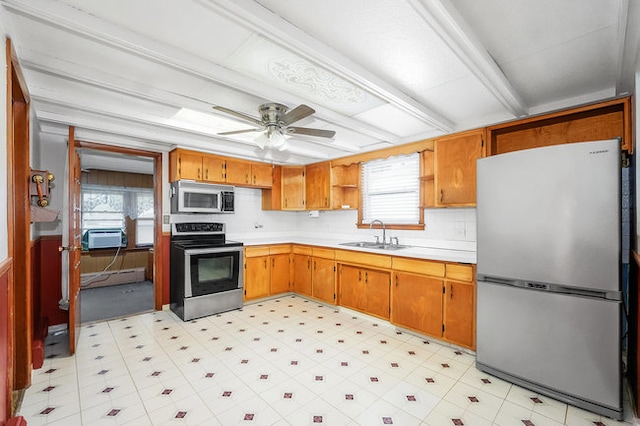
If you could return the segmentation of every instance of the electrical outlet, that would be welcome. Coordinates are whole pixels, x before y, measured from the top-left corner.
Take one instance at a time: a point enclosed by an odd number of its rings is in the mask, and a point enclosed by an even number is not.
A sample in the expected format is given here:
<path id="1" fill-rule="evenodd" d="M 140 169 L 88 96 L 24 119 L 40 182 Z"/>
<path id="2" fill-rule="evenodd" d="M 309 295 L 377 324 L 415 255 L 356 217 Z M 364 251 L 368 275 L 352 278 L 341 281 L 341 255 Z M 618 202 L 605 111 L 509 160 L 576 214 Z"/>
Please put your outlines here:
<path id="1" fill-rule="evenodd" d="M 163 218 L 162 223 L 165 224 L 170 224 L 170 215 L 166 214 L 168 215 L 163 215 Z"/>

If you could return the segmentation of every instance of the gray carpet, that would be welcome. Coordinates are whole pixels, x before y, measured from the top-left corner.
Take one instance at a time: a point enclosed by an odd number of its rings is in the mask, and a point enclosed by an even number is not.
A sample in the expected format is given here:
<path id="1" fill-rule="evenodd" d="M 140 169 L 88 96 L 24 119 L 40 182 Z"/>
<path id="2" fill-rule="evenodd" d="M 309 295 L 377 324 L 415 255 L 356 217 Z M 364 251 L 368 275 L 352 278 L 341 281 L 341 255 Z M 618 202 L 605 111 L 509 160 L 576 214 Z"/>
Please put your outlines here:
<path id="1" fill-rule="evenodd" d="M 106 320 L 153 310 L 154 306 L 154 300 L 153 283 L 148 281 L 138 283 L 92 288 L 85 288 L 80 291 L 81 323 L 87 323 Z"/>

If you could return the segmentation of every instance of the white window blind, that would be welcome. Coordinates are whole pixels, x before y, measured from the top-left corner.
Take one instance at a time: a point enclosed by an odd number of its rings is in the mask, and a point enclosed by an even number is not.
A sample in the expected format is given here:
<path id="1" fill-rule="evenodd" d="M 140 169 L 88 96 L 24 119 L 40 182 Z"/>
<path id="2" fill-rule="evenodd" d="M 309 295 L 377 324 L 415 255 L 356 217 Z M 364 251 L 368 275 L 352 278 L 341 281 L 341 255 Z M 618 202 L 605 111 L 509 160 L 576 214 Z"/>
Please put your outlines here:
<path id="1" fill-rule="evenodd" d="M 370 223 L 374 218 L 390 224 L 418 224 L 420 219 L 419 202 L 419 192 L 420 188 L 419 175 L 419 153 L 397 156 L 384 159 L 370 161 L 362 164 L 362 217 L 363 223 Z"/>

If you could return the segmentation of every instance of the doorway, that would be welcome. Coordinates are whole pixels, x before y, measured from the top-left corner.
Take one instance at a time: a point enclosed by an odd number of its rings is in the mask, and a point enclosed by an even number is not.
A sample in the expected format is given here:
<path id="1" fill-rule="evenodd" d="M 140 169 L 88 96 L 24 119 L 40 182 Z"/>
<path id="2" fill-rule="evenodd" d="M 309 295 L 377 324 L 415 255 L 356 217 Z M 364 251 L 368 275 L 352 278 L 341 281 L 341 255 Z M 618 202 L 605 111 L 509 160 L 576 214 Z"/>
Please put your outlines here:
<path id="1" fill-rule="evenodd" d="M 75 148 L 81 165 L 80 194 L 81 219 L 78 224 L 82 240 L 82 250 L 80 256 L 78 299 L 80 323 L 102 321 L 162 308 L 161 239 L 161 193 L 162 179 L 161 154 L 123 148 L 76 141 Z"/>
<path id="2" fill-rule="evenodd" d="M 104 151 L 88 148 L 80 148 L 81 178 L 81 214 L 82 252 L 80 258 L 80 288 L 81 324 L 107 320 L 154 310 L 154 273 L 153 269 L 155 201 L 154 196 L 154 158 L 111 151 Z"/>

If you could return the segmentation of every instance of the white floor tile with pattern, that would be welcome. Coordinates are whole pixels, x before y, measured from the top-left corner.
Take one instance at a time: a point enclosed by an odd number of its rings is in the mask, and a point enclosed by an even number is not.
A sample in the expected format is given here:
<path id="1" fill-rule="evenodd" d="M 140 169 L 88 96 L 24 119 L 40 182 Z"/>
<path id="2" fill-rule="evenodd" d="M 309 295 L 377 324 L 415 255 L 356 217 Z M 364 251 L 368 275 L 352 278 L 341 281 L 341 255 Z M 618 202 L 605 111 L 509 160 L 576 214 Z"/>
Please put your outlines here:
<path id="1" fill-rule="evenodd" d="M 294 296 L 288 296 L 245 306 L 241 309 L 184 323 L 168 310 L 82 326 L 77 352 L 74 357 L 57 357 L 55 345 L 47 347 L 48 357 L 43 368 L 33 371 L 33 384 L 26 392 L 19 414 L 25 416 L 29 425 L 289 425 L 406 425 L 595 426 L 632 424 L 633 417 L 625 399 L 626 422 L 619 422 L 593 414 L 531 392 L 478 371 L 474 365 L 474 356 L 454 348 L 398 331 L 387 323 Z"/>

